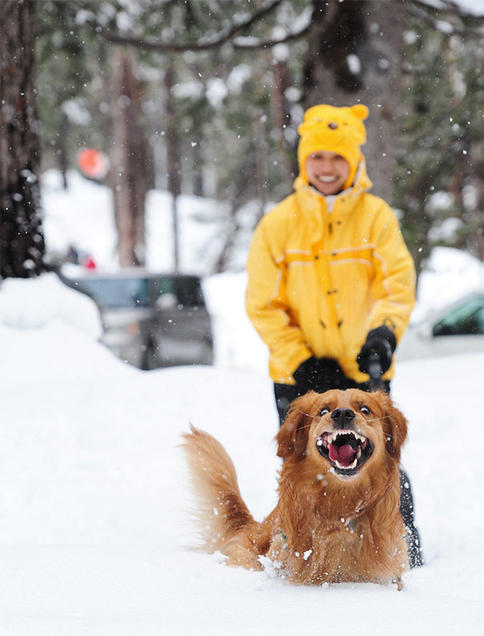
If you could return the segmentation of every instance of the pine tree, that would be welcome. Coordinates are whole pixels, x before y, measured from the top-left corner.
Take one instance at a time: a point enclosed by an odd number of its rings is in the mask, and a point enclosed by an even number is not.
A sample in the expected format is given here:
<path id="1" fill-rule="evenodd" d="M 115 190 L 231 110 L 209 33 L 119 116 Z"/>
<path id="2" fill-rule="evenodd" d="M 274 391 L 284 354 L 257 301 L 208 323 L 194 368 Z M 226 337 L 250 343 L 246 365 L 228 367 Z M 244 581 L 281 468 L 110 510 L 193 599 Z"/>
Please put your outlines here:
<path id="1" fill-rule="evenodd" d="M 446 245 L 466 249 L 482 260 L 484 256 L 483 190 L 484 158 L 483 150 L 484 90 L 484 49 L 474 40 L 458 33 L 451 34 L 419 20 L 413 20 L 407 33 L 406 60 L 406 77 L 404 93 L 405 114 L 402 118 L 399 136 L 398 170 L 396 184 L 396 204 L 403 212 L 402 223 L 409 247 L 417 264 L 418 271 L 434 245 Z"/>

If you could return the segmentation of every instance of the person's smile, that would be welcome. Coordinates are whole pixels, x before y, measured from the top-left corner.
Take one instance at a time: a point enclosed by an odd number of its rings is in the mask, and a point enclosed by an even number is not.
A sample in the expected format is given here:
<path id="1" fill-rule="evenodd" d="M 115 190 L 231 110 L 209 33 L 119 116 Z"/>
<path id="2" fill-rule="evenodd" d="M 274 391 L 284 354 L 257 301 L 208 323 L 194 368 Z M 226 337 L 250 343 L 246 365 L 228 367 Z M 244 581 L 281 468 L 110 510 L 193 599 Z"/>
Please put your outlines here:
<path id="1" fill-rule="evenodd" d="M 320 151 L 310 154 L 306 160 L 305 168 L 309 183 L 315 187 L 320 192 L 325 195 L 331 195 L 336 194 L 342 190 L 348 176 L 350 168 L 349 164 L 345 158 L 338 154 L 328 151 Z"/>

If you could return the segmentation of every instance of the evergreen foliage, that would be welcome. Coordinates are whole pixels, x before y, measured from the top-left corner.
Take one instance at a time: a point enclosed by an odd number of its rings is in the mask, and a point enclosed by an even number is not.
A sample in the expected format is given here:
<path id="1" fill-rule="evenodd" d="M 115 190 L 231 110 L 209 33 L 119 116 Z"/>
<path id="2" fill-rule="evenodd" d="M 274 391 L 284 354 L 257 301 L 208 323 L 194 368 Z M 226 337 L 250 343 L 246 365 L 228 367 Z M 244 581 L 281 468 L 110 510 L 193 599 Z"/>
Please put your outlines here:
<path id="1" fill-rule="evenodd" d="M 484 174 L 483 136 L 484 128 L 484 48 L 480 42 L 458 34 L 450 35 L 444 31 L 432 28 L 418 20 L 412 20 L 407 33 L 406 60 L 407 79 L 403 92 L 404 107 L 399 138 L 395 195 L 396 205 L 404 212 L 401 221 L 408 244 L 418 264 L 427 256 L 434 245 L 446 245 L 464 249 L 484 260 L 483 178 Z"/>

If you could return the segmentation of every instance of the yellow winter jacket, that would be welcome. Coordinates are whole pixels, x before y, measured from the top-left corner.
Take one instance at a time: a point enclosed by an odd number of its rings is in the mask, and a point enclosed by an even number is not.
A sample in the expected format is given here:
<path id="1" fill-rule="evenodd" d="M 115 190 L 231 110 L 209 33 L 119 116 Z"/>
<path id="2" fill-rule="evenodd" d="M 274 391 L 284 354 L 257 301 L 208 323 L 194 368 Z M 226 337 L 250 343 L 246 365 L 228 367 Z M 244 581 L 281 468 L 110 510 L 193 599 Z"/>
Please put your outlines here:
<path id="1" fill-rule="evenodd" d="M 415 272 L 413 262 L 401 235 L 396 217 L 384 200 L 365 192 L 372 185 L 362 160 L 354 186 L 333 197 L 325 197 L 299 177 L 295 180 L 295 191 L 264 216 L 255 230 L 248 258 L 248 284 L 246 296 L 246 308 L 250 319 L 270 351 L 269 369 L 272 380 L 277 383 L 294 384 L 293 372 L 310 356 L 336 358 L 347 376 L 360 383 L 368 381 L 368 375 L 359 372 L 356 358 L 369 330 L 385 324 L 393 330 L 398 342 L 407 326 L 414 303 L 415 289 Z M 393 376 L 393 365 L 383 377 L 390 380 Z"/>

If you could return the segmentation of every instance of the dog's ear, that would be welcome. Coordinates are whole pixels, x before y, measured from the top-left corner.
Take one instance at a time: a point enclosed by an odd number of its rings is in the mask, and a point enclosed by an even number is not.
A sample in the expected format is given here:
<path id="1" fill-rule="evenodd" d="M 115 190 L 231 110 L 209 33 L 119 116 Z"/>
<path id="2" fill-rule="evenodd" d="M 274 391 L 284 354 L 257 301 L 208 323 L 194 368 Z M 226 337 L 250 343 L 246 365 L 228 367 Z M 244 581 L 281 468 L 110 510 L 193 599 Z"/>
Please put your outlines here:
<path id="1" fill-rule="evenodd" d="M 284 459 L 293 456 L 299 459 L 303 458 L 306 450 L 309 430 L 312 422 L 312 418 L 310 414 L 312 405 L 319 394 L 312 391 L 293 401 L 291 405 L 287 416 L 279 432 L 276 436 L 278 447 L 277 455 Z"/>
<path id="2" fill-rule="evenodd" d="M 407 436 L 407 420 L 403 414 L 394 404 L 390 397 L 386 393 L 381 393 L 381 398 L 384 406 L 385 416 L 384 432 L 386 437 L 386 447 L 389 454 L 399 463 L 400 458 L 400 450 Z"/>

